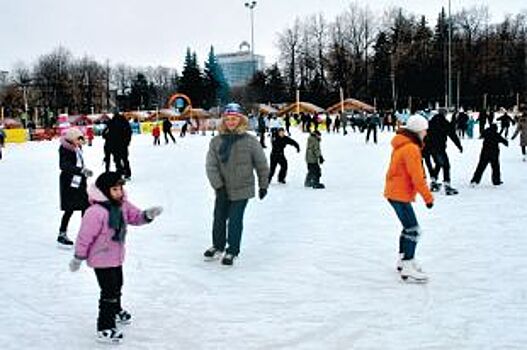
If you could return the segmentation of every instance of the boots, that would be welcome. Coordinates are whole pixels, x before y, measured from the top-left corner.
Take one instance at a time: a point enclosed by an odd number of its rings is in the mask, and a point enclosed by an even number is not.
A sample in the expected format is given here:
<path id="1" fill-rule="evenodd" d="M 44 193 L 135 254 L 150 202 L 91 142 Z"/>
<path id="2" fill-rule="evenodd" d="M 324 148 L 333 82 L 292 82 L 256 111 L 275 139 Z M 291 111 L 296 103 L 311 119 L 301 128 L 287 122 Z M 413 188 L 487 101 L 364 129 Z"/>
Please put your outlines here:
<path id="1" fill-rule="evenodd" d="M 430 188 L 431 192 L 439 192 L 441 188 L 441 184 L 437 182 L 438 181 L 434 178 L 431 179 Z"/>
<path id="2" fill-rule="evenodd" d="M 444 190 L 446 195 L 457 195 L 459 193 L 458 190 L 452 187 L 451 187 L 449 182 L 445 182 L 444 185 Z"/>
<path id="3" fill-rule="evenodd" d="M 428 283 L 428 277 L 417 265 L 413 259 L 409 260 L 402 260 L 401 278 L 404 282 L 411 283 Z"/>

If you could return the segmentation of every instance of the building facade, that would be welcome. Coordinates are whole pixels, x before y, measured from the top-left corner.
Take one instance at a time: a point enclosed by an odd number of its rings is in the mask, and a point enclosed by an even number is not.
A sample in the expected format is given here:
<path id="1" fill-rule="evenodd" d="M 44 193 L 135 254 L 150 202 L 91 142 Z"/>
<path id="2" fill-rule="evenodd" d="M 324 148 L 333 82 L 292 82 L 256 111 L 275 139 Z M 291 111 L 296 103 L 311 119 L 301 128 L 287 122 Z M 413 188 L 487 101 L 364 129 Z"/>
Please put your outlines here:
<path id="1" fill-rule="evenodd" d="M 230 87 L 237 87 L 247 85 L 256 72 L 265 68 L 264 56 L 260 55 L 252 55 L 250 51 L 238 51 L 240 52 L 220 54 L 217 55 L 217 60 L 223 71 L 225 77 Z"/>

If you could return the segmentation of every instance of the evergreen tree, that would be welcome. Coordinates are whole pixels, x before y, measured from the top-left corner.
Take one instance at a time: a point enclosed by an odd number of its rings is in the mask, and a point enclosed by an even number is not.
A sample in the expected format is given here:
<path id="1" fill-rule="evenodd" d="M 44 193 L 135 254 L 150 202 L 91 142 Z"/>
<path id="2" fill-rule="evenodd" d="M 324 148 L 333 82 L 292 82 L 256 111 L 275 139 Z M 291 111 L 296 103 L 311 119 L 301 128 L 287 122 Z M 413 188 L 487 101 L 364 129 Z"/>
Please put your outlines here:
<path id="1" fill-rule="evenodd" d="M 211 46 L 207 62 L 205 62 L 204 78 L 205 94 L 205 107 L 208 108 L 218 104 L 222 105 L 227 103 L 230 95 L 229 86 L 226 80 L 221 67 L 218 63 L 214 52 L 214 48 Z"/>
<path id="2" fill-rule="evenodd" d="M 202 107 L 205 99 L 204 80 L 201 73 L 201 70 L 197 62 L 197 56 L 195 52 L 192 54 L 190 48 L 187 48 L 184 65 L 181 78 L 179 83 L 178 92 L 182 93 L 188 96 L 191 100 L 193 107 Z"/>

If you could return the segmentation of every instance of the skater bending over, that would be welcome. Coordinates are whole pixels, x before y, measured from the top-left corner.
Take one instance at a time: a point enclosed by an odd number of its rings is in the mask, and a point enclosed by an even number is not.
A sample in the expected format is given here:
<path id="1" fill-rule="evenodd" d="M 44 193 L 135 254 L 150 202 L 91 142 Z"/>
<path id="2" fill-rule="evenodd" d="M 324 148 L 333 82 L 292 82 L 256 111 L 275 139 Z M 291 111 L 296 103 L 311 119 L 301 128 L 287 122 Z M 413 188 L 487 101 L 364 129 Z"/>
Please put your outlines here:
<path id="1" fill-rule="evenodd" d="M 283 184 L 286 184 L 285 180 L 287 173 L 288 165 L 287 160 L 285 157 L 284 148 L 288 145 L 294 146 L 299 154 L 300 148 L 298 143 L 289 137 L 285 136 L 285 132 L 284 128 L 279 128 L 276 136 L 272 142 L 272 149 L 270 157 L 270 163 L 269 184 L 272 179 L 276 169 L 277 165 L 280 165 L 280 170 L 278 176 L 278 181 Z"/>
<path id="2" fill-rule="evenodd" d="M 259 190 L 258 194 L 261 201 L 267 195 L 269 167 L 261 145 L 255 137 L 247 133 L 248 121 L 238 104 L 232 103 L 226 106 L 219 128 L 219 134 L 211 140 L 206 160 L 206 170 L 208 179 L 215 192 L 215 202 L 213 219 L 212 238 L 213 245 L 203 253 L 207 260 L 212 260 L 222 256 L 222 265 L 232 265 L 234 260 L 239 254 L 243 228 L 243 217 L 249 199 L 255 197 L 255 181 L 254 170 L 257 174 Z"/>
<path id="3" fill-rule="evenodd" d="M 125 252 L 125 240 L 127 232 L 127 225 L 141 225 L 150 222 L 162 212 L 162 207 L 154 207 L 141 211 L 128 201 L 123 189 L 124 182 L 118 172 L 107 172 L 99 176 L 94 185 L 90 186 L 89 194 L 91 205 L 87 210 L 82 220 L 81 227 L 75 245 L 75 256 L 70 262 L 70 269 L 73 273 L 79 269 L 82 261 L 86 260 L 88 265 L 93 268 L 100 288 L 99 311 L 97 322 L 97 341 L 111 343 L 120 343 L 123 339 L 122 331 L 116 328 L 116 324 L 129 324 L 132 316 L 121 307 L 121 291 L 123 283 L 123 273 L 122 268 Z"/>
<path id="4" fill-rule="evenodd" d="M 411 203 L 415 200 L 416 194 L 419 193 L 425 201 L 427 208 L 432 208 L 434 199 L 427 185 L 421 159 L 421 150 L 423 146 L 423 139 L 426 134 L 428 126 L 427 120 L 419 115 L 412 115 L 408 120 L 405 126 L 401 128 L 391 142 L 393 149 L 390 163 L 386 178 L 384 195 L 392 206 L 403 227 L 399 240 L 399 259 L 397 267 L 403 281 L 418 283 L 425 283 L 429 279 L 416 263 L 414 257 L 421 230 Z"/>
<path id="5" fill-rule="evenodd" d="M 496 124 L 493 124 L 483 132 L 483 144 L 478 164 L 470 184 L 474 187 L 474 186 L 480 183 L 483 174 L 488 164 L 490 163 L 492 170 L 492 183 L 496 186 L 502 185 L 499 158 L 499 144 L 502 143 L 508 147 L 508 141 L 498 133 Z"/>

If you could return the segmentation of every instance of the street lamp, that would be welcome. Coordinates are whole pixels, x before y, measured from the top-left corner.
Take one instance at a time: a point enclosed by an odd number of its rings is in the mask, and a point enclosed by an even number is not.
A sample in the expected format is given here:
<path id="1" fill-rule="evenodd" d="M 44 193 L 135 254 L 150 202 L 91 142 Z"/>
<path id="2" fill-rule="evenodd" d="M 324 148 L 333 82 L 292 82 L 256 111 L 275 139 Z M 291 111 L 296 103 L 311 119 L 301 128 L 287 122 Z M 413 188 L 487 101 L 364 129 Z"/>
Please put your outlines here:
<path id="1" fill-rule="evenodd" d="M 257 3 L 257 2 L 253 0 L 253 1 L 249 2 L 245 2 L 245 7 L 249 9 L 250 10 L 251 28 L 251 59 L 253 66 L 253 74 L 256 69 L 256 65 L 254 59 L 254 8 L 256 7 Z"/>

